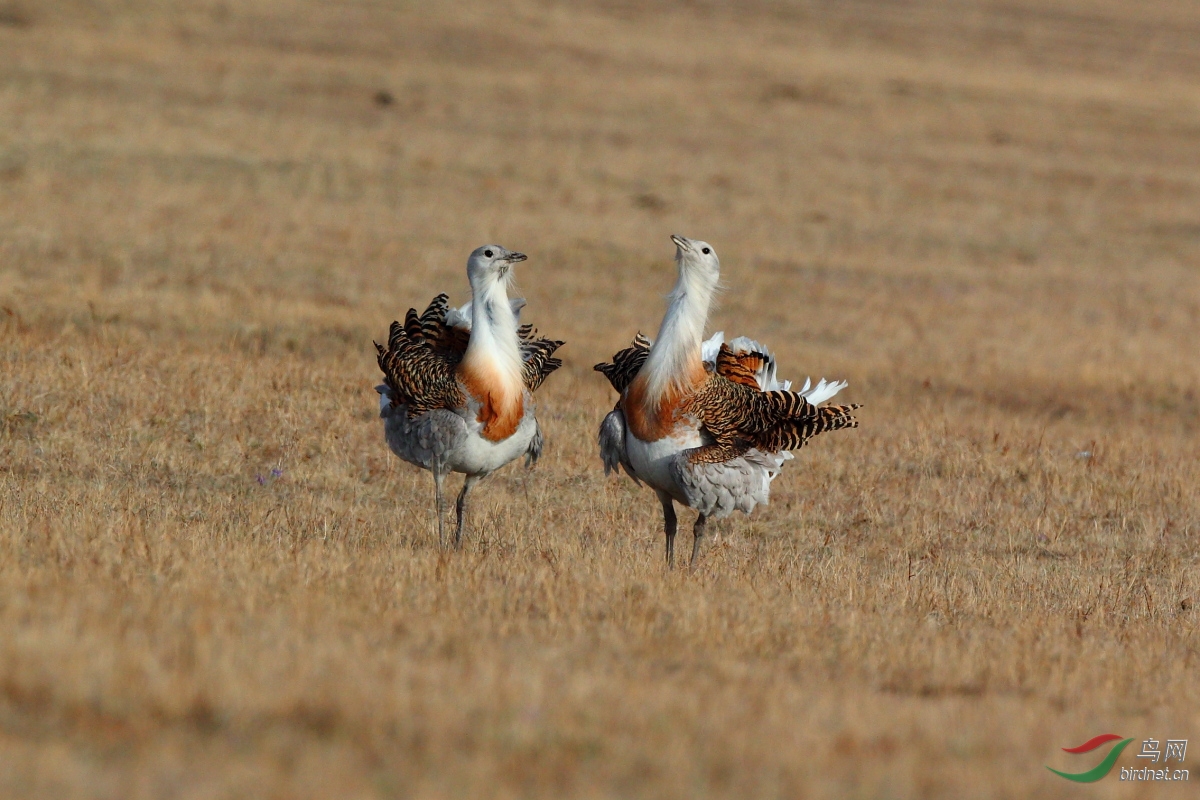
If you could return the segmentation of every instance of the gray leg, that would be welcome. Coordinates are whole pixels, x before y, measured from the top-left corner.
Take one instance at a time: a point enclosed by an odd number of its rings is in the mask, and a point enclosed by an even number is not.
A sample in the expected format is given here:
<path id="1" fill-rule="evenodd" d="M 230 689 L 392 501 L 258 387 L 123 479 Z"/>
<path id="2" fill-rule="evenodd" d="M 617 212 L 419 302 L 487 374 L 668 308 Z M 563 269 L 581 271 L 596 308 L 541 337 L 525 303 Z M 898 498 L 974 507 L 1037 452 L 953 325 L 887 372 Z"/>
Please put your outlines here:
<path id="1" fill-rule="evenodd" d="M 466 510 L 467 504 L 467 495 L 471 488 L 480 480 L 480 476 L 474 475 L 466 475 L 463 486 L 458 496 L 456 504 L 456 510 L 457 520 L 455 534 L 455 549 L 461 547 L 461 538 Z"/>
<path id="2" fill-rule="evenodd" d="M 689 565 L 694 567 L 698 556 L 701 541 L 704 536 L 707 519 L 705 515 L 701 513 L 696 520 L 693 531 L 694 531 L 693 547 Z"/>
<path id="3" fill-rule="evenodd" d="M 668 567 L 673 569 L 674 561 L 674 543 L 677 527 L 677 519 L 672 499 L 669 495 L 660 492 L 658 495 L 663 507 L 666 542 L 666 558 Z"/>
<path id="4" fill-rule="evenodd" d="M 446 474 L 434 471 L 433 475 L 435 483 L 435 497 L 439 539 L 439 546 L 445 548 L 444 518 L 444 505 L 443 482 Z"/>

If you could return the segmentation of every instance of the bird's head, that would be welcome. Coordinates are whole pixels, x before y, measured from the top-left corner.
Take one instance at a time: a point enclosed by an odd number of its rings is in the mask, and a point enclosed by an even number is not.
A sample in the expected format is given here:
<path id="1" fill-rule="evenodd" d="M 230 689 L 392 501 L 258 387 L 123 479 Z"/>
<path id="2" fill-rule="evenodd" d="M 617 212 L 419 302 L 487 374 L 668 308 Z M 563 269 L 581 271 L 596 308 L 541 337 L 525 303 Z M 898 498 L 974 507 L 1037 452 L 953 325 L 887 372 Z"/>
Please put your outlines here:
<path id="1" fill-rule="evenodd" d="M 469 281 L 473 287 L 477 286 L 481 287 L 491 285 L 502 280 L 510 279 L 512 265 L 527 259 L 525 254 L 508 250 L 498 245 L 483 245 L 472 252 L 468 260 L 467 269 Z"/>
<path id="2" fill-rule="evenodd" d="M 682 278 L 699 278 L 705 284 L 715 287 L 719 281 L 720 267 L 719 260 L 712 246 L 705 242 L 672 234 L 671 239 L 676 246 L 676 261 Z"/>

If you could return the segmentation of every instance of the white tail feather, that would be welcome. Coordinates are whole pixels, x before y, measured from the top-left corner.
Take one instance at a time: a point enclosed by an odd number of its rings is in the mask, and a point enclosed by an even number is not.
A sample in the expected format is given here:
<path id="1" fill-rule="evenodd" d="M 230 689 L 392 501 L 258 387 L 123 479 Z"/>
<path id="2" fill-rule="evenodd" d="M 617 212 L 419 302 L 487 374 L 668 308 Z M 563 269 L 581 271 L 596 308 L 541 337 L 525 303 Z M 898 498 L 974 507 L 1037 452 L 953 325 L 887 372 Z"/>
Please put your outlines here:
<path id="1" fill-rule="evenodd" d="M 718 331 L 709 339 L 703 342 L 701 348 L 701 359 L 707 364 L 715 364 L 720 347 L 724 342 L 724 335 L 723 331 Z"/>
<path id="2" fill-rule="evenodd" d="M 812 405 L 819 405 L 830 399 L 849 384 L 845 381 L 835 382 L 827 382 L 823 377 L 813 389 L 807 389 L 809 381 L 806 378 L 806 391 L 800 392 Z"/>

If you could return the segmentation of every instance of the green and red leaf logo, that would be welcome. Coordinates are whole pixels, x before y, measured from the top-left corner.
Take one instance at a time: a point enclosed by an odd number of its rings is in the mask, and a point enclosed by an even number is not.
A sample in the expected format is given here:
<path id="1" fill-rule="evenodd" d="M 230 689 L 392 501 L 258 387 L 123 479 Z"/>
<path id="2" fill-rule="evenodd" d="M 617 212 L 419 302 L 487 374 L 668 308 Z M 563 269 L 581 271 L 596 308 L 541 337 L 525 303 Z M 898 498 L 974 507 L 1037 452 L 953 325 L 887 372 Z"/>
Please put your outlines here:
<path id="1" fill-rule="evenodd" d="M 1046 766 L 1050 771 L 1070 781 L 1081 783 L 1088 783 L 1100 780 L 1110 772 L 1121 753 L 1133 739 L 1109 733 L 1097 736 L 1079 746 L 1068 748 L 1061 748 L 1066 752 L 1074 754 L 1088 753 L 1112 741 L 1120 740 L 1097 766 L 1084 772 L 1076 773 L 1068 773 Z"/>

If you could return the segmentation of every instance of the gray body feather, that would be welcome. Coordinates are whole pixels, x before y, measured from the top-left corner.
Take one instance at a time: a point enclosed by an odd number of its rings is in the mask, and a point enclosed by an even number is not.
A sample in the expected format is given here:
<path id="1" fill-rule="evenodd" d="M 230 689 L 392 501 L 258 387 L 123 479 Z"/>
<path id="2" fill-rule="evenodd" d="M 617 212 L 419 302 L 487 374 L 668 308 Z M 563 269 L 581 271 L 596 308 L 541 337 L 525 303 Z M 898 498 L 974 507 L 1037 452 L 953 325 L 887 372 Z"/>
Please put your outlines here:
<path id="1" fill-rule="evenodd" d="M 449 462 L 452 453 L 461 448 L 468 434 L 466 421 L 455 412 L 444 409 L 436 409 L 413 419 L 408 418 L 407 405 L 391 406 L 391 393 L 385 384 L 375 388 L 387 402 L 382 404 L 380 415 L 384 422 L 385 439 L 390 449 L 404 461 L 427 470 L 444 473 L 450 471 Z"/>
<path id="2" fill-rule="evenodd" d="M 599 430 L 598 441 L 606 475 L 616 471 L 621 467 L 639 486 L 641 482 L 635 473 L 628 459 L 625 442 L 626 432 L 626 426 L 623 413 L 619 410 L 614 410 L 605 417 Z"/>
<path id="3" fill-rule="evenodd" d="M 686 452 L 676 455 L 671 461 L 670 472 L 674 480 L 678 500 L 708 517 L 718 519 L 726 517 L 736 510 L 748 513 L 758 504 L 768 505 L 770 481 L 779 473 L 779 457 L 752 449 L 742 456 L 718 463 L 690 463 Z"/>
<path id="4" fill-rule="evenodd" d="M 619 409 L 608 413 L 600 426 L 598 441 L 606 475 L 621 468 L 637 483 L 645 482 L 660 492 L 708 517 L 721 519 L 736 511 L 749 513 L 758 505 L 768 505 L 770 483 L 780 472 L 785 455 L 764 453 L 754 448 L 740 456 L 718 463 L 691 462 L 688 457 L 692 448 L 671 450 L 656 460 L 660 467 L 640 473 L 630 460 L 628 447 L 631 436 L 627 431 L 623 413 Z M 634 439 L 634 445 L 644 449 L 643 444 Z"/>
<path id="5" fill-rule="evenodd" d="M 478 402 L 470 400 L 464 414 L 446 409 L 435 409 L 412 419 L 408 419 L 407 406 L 391 404 L 392 394 L 386 385 L 378 385 L 375 390 L 381 395 L 380 415 L 384 422 L 385 439 L 390 449 L 404 461 L 436 473 L 456 472 L 483 477 L 517 457 L 525 454 L 527 466 L 531 466 L 541 455 L 543 444 L 542 432 L 534 414 L 534 405 L 527 395 L 525 413 L 516 433 L 500 444 L 487 443 L 478 436 L 479 423 L 467 421 L 478 412 Z"/>

